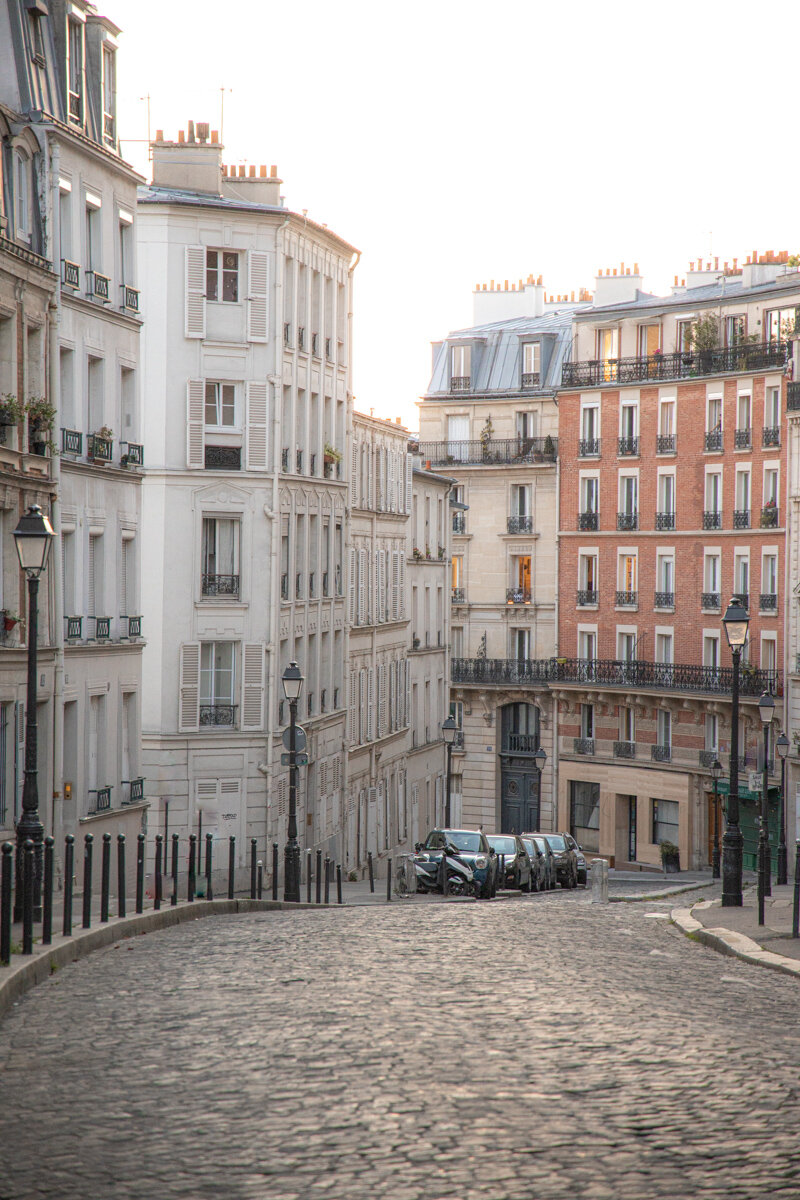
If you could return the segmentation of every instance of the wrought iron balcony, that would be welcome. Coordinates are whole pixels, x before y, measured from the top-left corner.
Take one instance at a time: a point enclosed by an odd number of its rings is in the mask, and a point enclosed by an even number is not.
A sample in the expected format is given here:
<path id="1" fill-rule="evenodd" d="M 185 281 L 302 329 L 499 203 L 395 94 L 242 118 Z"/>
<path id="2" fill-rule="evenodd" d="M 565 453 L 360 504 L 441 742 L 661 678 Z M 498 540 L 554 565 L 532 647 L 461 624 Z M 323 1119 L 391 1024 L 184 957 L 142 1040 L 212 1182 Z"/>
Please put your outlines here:
<path id="1" fill-rule="evenodd" d="M 303 470 L 303 451 L 297 448 L 296 453 L 296 473 L 301 474 Z"/>
<path id="2" fill-rule="evenodd" d="M 207 597 L 217 597 L 221 596 L 239 598 L 239 575 L 223 575 L 202 573 L 202 596 Z"/>
<path id="3" fill-rule="evenodd" d="M 80 286 L 80 265 L 71 261 L 66 259 L 61 259 L 62 273 L 62 281 L 63 285 L 77 291 Z"/>
<path id="4" fill-rule="evenodd" d="M 508 534 L 529 534 L 533 532 L 533 518 L 529 515 L 508 516 L 507 527 Z"/>
<path id="5" fill-rule="evenodd" d="M 618 437 L 618 456 L 638 456 L 639 452 L 639 438 L 632 436 Z"/>
<path id="6" fill-rule="evenodd" d="M 554 660 L 496 659 L 451 659 L 451 675 L 453 683 L 474 684 L 478 685 L 495 684 L 503 686 L 525 684 L 547 684 L 554 678 Z"/>
<path id="7" fill-rule="evenodd" d="M 281 600 L 289 600 L 289 593 L 288 574 L 284 572 L 281 576 L 280 585 Z"/>
<path id="8" fill-rule="evenodd" d="M 704 449 L 709 452 L 721 452 L 723 448 L 723 435 L 721 429 L 715 429 L 705 433 Z"/>
<path id="9" fill-rule="evenodd" d="M 672 454 L 676 453 L 676 433 L 669 434 L 658 434 L 656 440 L 656 450 L 657 454 Z"/>
<path id="10" fill-rule="evenodd" d="M 298 599 L 302 598 L 302 573 L 296 573 L 295 582 L 295 598 Z"/>
<path id="11" fill-rule="evenodd" d="M 617 607 L 636 607 L 638 603 L 638 591 L 626 591 L 616 591 L 615 596 L 615 603 Z"/>
<path id="12" fill-rule="evenodd" d="M 466 603 L 465 594 L 465 589 L 462 587 L 453 587 L 451 590 L 451 599 L 453 604 L 462 604 Z"/>
<path id="13" fill-rule="evenodd" d="M 749 593 L 744 591 L 739 591 L 734 593 L 739 599 L 742 605 L 745 609 L 749 611 L 750 606 L 749 601 Z"/>
<path id="14" fill-rule="evenodd" d="M 777 594 L 773 593 L 761 593 L 759 607 L 761 612 L 777 612 Z"/>
<path id="15" fill-rule="evenodd" d="M 620 531 L 633 531 L 638 530 L 639 524 L 638 512 L 622 512 L 617 514 L 617 529 Z"/>
<path id="16" fill-rule="evenodd" d="M 303 352 L 305 349 L 305 327 L 298 327 L 297 348 Z"/>
<path id="17" fill-rule="evenodd" d="M 206 445 L 204 451 L 204 465 L 206 469 L 225 471 L 241 471 L 241 446 L 233 446 Z"/>
<path id="18" fill-rule="evenodd" d="M 578 514 L 578 530 L 587 531 L 596 531 L 598 528 L 598 511 L 586 511 Z"/>
<path id="19" fill-rule="evenodd" d="M 518 587 L 506 589 L 506 601 L 508 605 L 529 605 L 532 600 L 532 594 L 529 588 Z"/>
<path id="20" fill-rule="evenodd" d="M 82 621 L 84 619 L 80 616 L 65 616 L 67 630 L 66 635 L 67 640 L 76 640 L 82 638 Z"/>
<path id="21" fill-rule="evenodd" d="M 324 345 L 325 353 L 325 359 L 328 361 L 332 361 L 332 342 L 330 337 L 326 337 Z"/>
<path id="22" fill-rule="evenodd" d="M 787 400 L 786 407 L 787 411 L 800 411 L 800 381 L 787 382 Z"/>
<path id="23" fill-rule="evenodd" d="M 721 606 L 721 598 L 719 592 L 705 592 L 701 594 L 701 608 L 711 610 L 719 610 Z"/>
<path id="24" fill-rule="evenodd" d="M 655 744 L 651 746 L 651 760 L 657 762 L 671 762 L 671 745 L 661 745 Z"/>
<path id="25" fill-rule="evenodd" d="M 283 332 L 284 344 L 287 348 L 291 345 L 291 325 L 289 322 L 285 322 L 283 328 Z"/>
<path id="26" fill-rule="evenodd" d="M 129 795 L 127 800 L 122 801 L 122 805 L 138 803 L 144 800 L 144 785 L 145 781 L 143 777 L 121 782 L 128 782 L 129 786 Z"/>
<path id="27" fill-rule="evenodd" d="M 471 380 L 471 376 L 452 376 L 450 383 L 450 388 L 451 392 L 462 392 L 470 390 Z"/>
<path id="28" fill-rule="evenodd" d="M 110 278 L 96 271 L 86 271 L 87 294 L 101 300 L 104 303 L 108 303 L 110 298 Z"/>
<path id="29" fill-rule="evenodd" d="M 615 741 L 613 745 L 613 756 L 619 758 L 634 759 L 636 756 L 636 743 L 628 741 Z"/>
<path id="30" fill-rule="evenodd" d="M 311 453 L 309 457 L 309 473 L 312 477 L 316 475 L 316 468 L 317 456 L 315 453 Z"/>
<path id="31" fill-rule="evenodd" d="M 762 430 L 762 447 L 780 447 L 780 426 L 764 427 Z"/>
<path id="32" fill-rule="evenodd" d="M 121 463 L 125 465 L 143 467 L 143 445 L 141 444 L 126 442 L 128 443 L 121 443 L 127 445 L 127 452 L 121 456 Z"/>
<path id="33" fill-rule="evenodd" d="M 599 594 L 597 590 L 585 589 L 581 589 L 577 591 L 576 602 L 578 606 L 596 606 L 598 603 Z"/>
<path id="34" fill-rule="evenodd" d="M 127 310 L 138 314 L 139 310 L 139 303 L 140 291 L 126 284 L 120 285 L 122 294 L 122 307 Z"/>
<path id="35" fill-rule="evenodd" d="M 535 734 L 510 731 L 503 740 L 502 747 L 503 752 L 514 754 L 535 754 L 540 745 L 539 735 Z"/>
<path id="36" fill-rule="evenodd" d="M 462 511 L 457 511 L 452 513 L 452 532 L 456 534 L 465 534 L 465 513 Z"/>
<path id="37" fill-rule="evenodd" d="M 419 443 L 419 452 L 423 462 L 429 461 L 432 467 L 459 465 L 469 466 L 480 465 L 527 465 L 540 462 L 554 463 L 558 454 L 558 438 L 549 435 L 544 437 L 520 437 L 500 439 L 445 440 Z"/>
<path id="38" fill-rule="evenodd" d="M 757 344 L 746 344 L 709 350 L 565 363 L 562 369 L 562 387 L 581 387 L 615 383 L 632 383 L 659 380 L 675 379 L 735 372 L 762 370 L 785 365 L 788 347 L 783 341 Z"/>
<path id="39" fill-rule="evenodd" d="M 535 389 L 540 387 L 540 373 L 523 373 L 522 376 L 521 385 L 523 389 Z"/>
<path id="40" fill-rule="evenodd" d="M 231 704 L 205 704 L 201 703 L 199 711 L 199 723 L 201 727 L 226 727 L 231 728 L 235 727 L 237 705 Z"/>
<path id="41" fill-rule="evenodd" d="M 97 641 L 110 639 L 110 633 L 111 617 L 102 617 L 90 616 L 88 619 L 94 622 L 94 637 Z"/>
<path id="42" fill-rule="evenodd" d="M 654 607 L 659 608 L 674 608 L 675 604 L 675 595 L 673 591 L 656 591 L 654 597 Z"/>
<path id="43" fill-rule="evenodd" d="M 113 456 L 113 440 L 96 434 L 89 434 L 87 437 L 87 456 L 97 462 L 111 463 Z"/>
<path id="44" fill-rule="evenodd" d="M 676 527 L 676 514 L 673 512 L 656 512 L 655 517 L 655 531 L 663 531 L 674 530 Z"/>
<path id="45" fill-rule="evenodd" d="M 746 529 L 750 528 L 750 509 L 745 510 L 734 510 L 733 515 L 733 529 Z"/>
<path id="46" fill-rule="evenodd" d="M 595 751 L 595 738 L 579 738 L 575 737 L 573 741 L 574 753 L 584 755 L 594 755 Z"/>
<path id="47" fill-rule="evenodd" d="M 578 444 L 578 457 L 596 457 L 600 455 L 600 448 L 601 444 L 599 438 L 581 438 Z"/>
<path id="48" fill-rule="evenodd" d="M 111 796 L 112 786 L 105 786 L 107 787 L 96 789 L 88 789 L 90 794 L 96 795 L 94 812 L 108 811 L 111 807 Z"/>
<path id="49" fill-rule="evenodd" d="M 698 756 L 700 765 L 709 768 L 712 766 L 713 762 L 717 760 L 718 753 L 717 749 L 706 749 L 700 750 Z"/>
<path id="50" fill-rule="evenodd" d="M 322 572 L 322 597 L 329 597 L 329 573 L 327 570 Z"/>
<path id="51" fill-rule="evenodd" d="M 779 525 L 779 508 L 773 503 L 762 506 L 760 518 L 760 528 L 777 528 Z"/>
<path id="52" fill-rule="evenodd" d="M 464 750 L 464 733 L 462 729 L 457 729 L 454 734 L 452 745 L 454 750 Z"/>
<path id="53" fill-rule="evenodd" d="M 64 428 L 62 426 L 61 435 L 62 433 L 61 444 L 62 453 L 78 455 L 82 455 L 82 446 L 83 436 L 81 432 Z"/>
<path id="54" fill-rule="evenodd" d="M 752 428 L 747 428 L 735 429 L 734 434 L 734 449 L 752 449 Z"/>
<path id="55" fill-rule="evenodd" d="M 703 529 L 707 530 L 722 529 L 722 515 L 721 511 L 709 510 L 705 510 L 703 514 Z"/>
<path id="56" fill-rule="evenodd" d="M 311 337 L 311 354 L 315 357 L 319 357 L 319 334 L 316 332 L 312 332 Z"/>
<path id="57" fill-rule="evenodd" d="M 127 616 L 128 630 L 128 638 L 137 638 L 142 636 L 142 616 Z"/>
<path id="58" fill-rule="evenodd" d="M 288 448 L 283 448 L 281 452 L 281 471 L 288 474 L 289 468 L 289 452 Z"/>

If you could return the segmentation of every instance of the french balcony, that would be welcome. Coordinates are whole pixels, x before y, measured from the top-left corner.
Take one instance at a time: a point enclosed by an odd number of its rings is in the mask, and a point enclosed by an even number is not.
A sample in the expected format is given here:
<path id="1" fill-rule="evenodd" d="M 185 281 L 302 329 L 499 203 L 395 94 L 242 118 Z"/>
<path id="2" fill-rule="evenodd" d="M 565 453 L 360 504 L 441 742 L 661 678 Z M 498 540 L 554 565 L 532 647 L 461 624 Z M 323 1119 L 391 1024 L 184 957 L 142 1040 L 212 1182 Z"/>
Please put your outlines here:
<path id="1" fill-rule="evenodd" d="M 301 351 L 305 351 L 305 327 L 298 327 L 297 336 L 297 348 Z"/>
<path id="2" fill-rule="evenodd" d="M 618 438 L 618 456 L 639 456 L 639 438 L 634 436 L 624 436 Z"/>
<path id="3" fill-rule="evenodd" d="M 451 590 L 451 599 L 453 604 L 466 604 L 465 588 L 461 587 L 453 587 Z"/>
<path id="4" fill-rule="evenodd" d="M 199 711 L 199 724 L 201 728 L 210 727 L 217 727 L 234 728 L 236 721 L 236 711 L 238 706 L 233 704 L 205 704 L 201 703 Z"/>
<path id="5" fill-rule="evenodd" d="M 319 334 L 316 332 L 312 332 L 311 337 L 311 353 L 313 357 L 319 357 Z"/>
<path id="6" fill-rule="evenodd" d="M 595 738 L 584 738 L 574 738 L 573 745 L 574 753 L 582 755 L 594 755 L 595 751 Z"/>
<path id="7" fill-rule="evenodd" d="M 661 745 L 655 744 L 651 746 L 651 761 L 658 762 L 671 762 L 671 745 Z"/>
<path id="8" fill-rule="evenodd" d="M 62 275 L 62 285 L 76 291 L 80 288 L 80 265 L 66 259 L 61 259 Z"/>
<path id="9" fill-rule="evenodd" d="M 734 449 L 752 449 L 752 428 L 734 429 Z"/>
<path id="10" fill-rule="evenodd" d="M 454 750 L 464 750 L 464 733 L 462 729 L 457 729 L 454 733 L 452 745 Z"/>
<path id="11" fill-rule="evenodd" d="M 80 640 L 82 637 L 82 624 L 83 618 L 80 616 L 68 616 L 64 618 L 66 623 L 66 640 L 71 641 Z"/>
<path id="12" fill-rule="evenodd" d="M 537 389 L 540 385 L 540 373 L 522 373 L 521 383 L 522 389 Z"/>
<path id="13" fill-rule="evenodd" d="M 457 534 L 464 535 L 466 531 L 465 513 L 462 511 L 457 511 L 452 514 L 452 533 Z"/>
<path id="14" fill-rule="evenodd" d="M 615 603 L 617 607 L 637 607 L 638 603 L 638 591 L 626 591 L 622 590 L 615 593 Z"/>
<path id="15" fill-rule="evenodd" d="M 62 427 L 61 449 L 63 454 L 67 454 L 79 456 L 82 454 L 82 450 L 83 436 L 81 432 L 64 428 Z"/>
<path id="16" fill-rule="evenodd" d="M 721 511 L 711 510 L 705 510 L 703 513 L 703 530 L 713 530 L 722 528 L 722 515 Z"/>
<path id="17" fill-rule="evenodd" d="M 699 751 L 698 755 L 699 763 L 702 767 L 710 768 L 717 759 L 718 753 L 718 749 L 705 749 Z"/>
<path id="18" fill-rule="evenodd" d="M 750 509 L 733 510 L 733 529 L 750 529 Z"/>
<path id="19" fill-rule="evenodd" d="M 88 620 L 94 623 L 93 635 L 95 640 L 100 641 L 106 641 L 110 640 L 111 617 L 89 616 Z"/>
<path id="20" fill-rule="evenodd" d="M 202 578 L 202 595 L 206 598 L 225 597 L 239 599 L 239 575 L 229 575 L 209 574 L 203 573 Z"/>
<path id="21" fill-rule="evenodd" d="M 656 453 L 663 455 L 676 453 L 676 433 L 660 434 L 656 436 Z"/>
<path id="22" fill-rule="evenodd" d="M 128 616 L 121 619 L 127 622 L 127 634 L 130 639 L 142 637 L 142 616 Z"/>
<path id="23" fill-rule="evenodd" d="M 656 512 L 655 517 L 655 531 L 670 531 L 676 529 L 676 514 L 673 512 Z"/>
<path id="24" fill-rule="evenodd" d="M 749 611 L 750 606 L 749 597 L 749 592 L 739 591 L 734 593 L 739 599 L 742 605 L 745 609 Z"/>
<path id="25" fill-rule="evenodd" d="M 94 297 L 100 300 L 104 303 L 108 303 L 110 299 L 110 278 L 96 271 L 85 271 L 86 279 L 86 287 L 87 295 Z"/>
<path id="26" fill-rule="evenodd" d="M 598 602 L 599 594 L 597 590 L 585 589 L 581 589 L 577 591 L 576 602 L 577 606 L 581 607 L 592 606 L 597 606 Z"/>
<path id="27" fill-rule="evenodd" d="M 298 449 L 295 456 L 296 460 L 296 474 L 302 474 L 303 470 L 303 450 Z"/>
<path id="28" fill-rule="evenodd" d="M 289 322 L 285 322 L 283 326 L 283 339 L 285 347 L 291 347 L 291 325 Z"/>
<path id="29" fill-rule="evenodd" d="M 430 462 L 431 466 L 524 465 L 539 463 L 554 463 L 558 455 L 558 438 L 548 435 L 544 437 L 520 437 L 501 439 L 487 438 L 467 440 L 445 440 L 419 443 L 419 454 L 424 462 Z"/>
<path id="30" fill-rule="evenodd" d="M 721 452 L 723 448 L 723 434 L 721 429 L 715 429 L 705 433 L 704 448 L 706 452 Z"/>
<path id="31" fill-rule="evenodd" d="M 471 382 L 471 376 L 452 376 L 450 383 L 450 392 L 467 392 L 470 390 Z"/>
<path id="32" fill-rule="evenodd" d="M 531 534 L 533 531 L 533 518 L 529 515 L 517 515 L 515 516 L 509 516 L 507 522 L 507 532 L 510 534 Z"/>
<path id="33" fill-rule="evenodd" d="M 129 794 L 127 800 L 123 799 L 122 806 L 138 803 L 144 800 L 144 777 L 140 777 L 129 781 L 121 781 L 129 785 Z"/>
<path id="34" fill-rule="evenodd" d="M 759 607 L 761 612 L 772 613 L 777 613 L 777 593 L 761 593 L 760 598 Z"/>
<path id="35" fill-rule="evenodd" d="M 121 285 L 122 298 L 121 303 L 124 310 L 139 314 L 139 303 L 140 291 L 126 284 Z"/>
<path id="36" fill-rule="evenodd" d="M 672 609 L 675 605 L 675 595 L 673 591 L 656 591 L 654 595 L 654 607 Z"/>
<path id="37" fill-rule="evenodd" d="M 288 473 L 289 469 L 289 452 L 288 448 L 283 448 L 281 452 L 281 471 L 284 473 Z"/>
<path id="38" fill-rule="evenodd" d="M 94 814 L 110 810 L 111 806 L 111 796 L 112 786 L 108 786 L 98 789 L 89 789 L 89 794 L 95 796 L 95 807 L 91 810 Z"/>
<path id="39" fill-rule="evenodd" d="M 760 517 L 760 528 L 777 528 L 779 525 L 779 509 L 773 502 L 762 507 Z"/>
<path id="40" fill-rule="evenodd" d="M 578 531 L 597 531 L 599 522 L 597 511 L 586 511 L 578 514 Z"/>
<path id="41" fill-rule="evenodd" d="M 599 457 L 601 452 L 600 445 L 600 438 L 581 438 L 578 444 L 578 457 Z"/>
<path id="42" fill-rule="evenodd" d="M 780 448 L 780 426 L 773 427 L 764 427 L 762 430 L 762 446 L 765 448 L 769 447 Z"/>
<path id="43" fill-rule="evenodd" d="M 701 594 L 701 608 L 706 610 L 719 611 L 721 607 L 721 597 L 719 592 L 705 592 Z"/>
<path id="44" fill-rule="evenodd" d="M 634 759 L 636 756 L 636 743 L 628 741 L 615 741 L 613 745 L 613 755 L 615 758 Z"/>
<path id="45" fill-rule="evenodd" d="M 562 367 L 562 387 L 579 387 L 685 378 L 783 367 L 787 357 L 787 345 L 784 341 L 757 344 L 749 344 L 692 352 L 684 352 L 567 363 Z"/>
<path id="46" fill-rule="evenodd" d="M 636 531 L 639 527 L 639 523 L 638 512 L 621 512 L 617 514 L 617 531 Z"/>
<path id="47" fill-rule="evenodd" d="M 105 463 L 111 463 L 113 456 L 113 440 L 96 434 L 89 434 L 87 437 L 87 456 L 96 462 Z"/>
<path id="48" fill-rule="evenodd" d="M 509 605 L 530 605 L 532 601 L 532 596 L 531 589 L 522 587 L 508 588 L 506 594 L 506 603 Z"/>
<path id="49" fill-rule="evenodd" d="M 284 572 L 281 576 L 280 585 L 281 600 L 288 601 L 289 597 L 289 589 L 288 574 Z"/>
<path id="50" fill-rule="evenodd" d="M 241 446 L 206 445 L 204 451 L 204 465 L 206 469 L 224 471 L 241 471 Z"/>
<path id="51" fill-rule="evenodd" d="M 510 731 L 503 740 L 502 751 L 513 754 L 525 754 L 534 755 L 539 748 L 540 742 L 538 734 Z"/>
<path id="52" fill-rule="evenodd" d="M 796 381 L 787 383 L 787 400 L 786 407 L 787 411 L 800 411 L 800 381 Z"/>

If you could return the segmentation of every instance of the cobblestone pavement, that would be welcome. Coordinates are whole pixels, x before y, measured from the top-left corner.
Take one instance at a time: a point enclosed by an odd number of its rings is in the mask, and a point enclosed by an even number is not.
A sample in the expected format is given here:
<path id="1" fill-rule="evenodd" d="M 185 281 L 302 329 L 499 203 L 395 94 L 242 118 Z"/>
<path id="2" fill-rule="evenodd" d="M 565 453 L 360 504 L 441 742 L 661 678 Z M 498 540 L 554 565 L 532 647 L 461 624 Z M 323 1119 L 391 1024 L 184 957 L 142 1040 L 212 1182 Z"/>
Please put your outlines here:
<path id="1" fill-rule="evenodd" d="M 666 901 L 593 907 L 581 892 L 528 898 L 513 904 L 403 906 L 216 917 L 136 938 L 73 964 L 24 997 L 0 1025 L 0 1200 L 206 1200 L 379 1200 L 546 1200 L 579 1196 L 599 1200 L 800 1198 L 799 986 L 791 979 L 729 960 L 690 941 L 653 913 L 668 913 Z"/>

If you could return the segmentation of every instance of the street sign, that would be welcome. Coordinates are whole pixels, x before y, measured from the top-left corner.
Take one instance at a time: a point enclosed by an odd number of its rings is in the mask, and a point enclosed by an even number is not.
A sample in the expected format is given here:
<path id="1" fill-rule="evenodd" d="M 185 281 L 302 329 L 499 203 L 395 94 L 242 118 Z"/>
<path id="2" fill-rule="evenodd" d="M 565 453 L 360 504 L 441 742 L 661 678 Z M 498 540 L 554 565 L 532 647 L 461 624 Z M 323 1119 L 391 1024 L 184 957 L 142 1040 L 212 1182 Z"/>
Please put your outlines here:
<path id="1" fill-rule="evenodd" d="M 306 749 L 307 743 L 306 731 L 301 726 L 295 726 L 295 748 L 298 752 Z M 291 728 L 290 726 L 283 730 L 282 739 L 283 745 L 286 750 L 291 750 Z"/>
<path id="2" fill-rule="evenodd" d="M 750 771 L 748 785 L 750 791 L 760 793 L 763 789 L 763 777 L 761 772 L 755 771 Z"/>
<path id="3" fill-rule="evenodd" d="M 308 753 L 296 753 L 295 757 L 296 765 L 298 766 L 308 766 Z M 281 765 L 286 766 L 291 766 L 291 757 L 290 753 L 281 753 Z"/>

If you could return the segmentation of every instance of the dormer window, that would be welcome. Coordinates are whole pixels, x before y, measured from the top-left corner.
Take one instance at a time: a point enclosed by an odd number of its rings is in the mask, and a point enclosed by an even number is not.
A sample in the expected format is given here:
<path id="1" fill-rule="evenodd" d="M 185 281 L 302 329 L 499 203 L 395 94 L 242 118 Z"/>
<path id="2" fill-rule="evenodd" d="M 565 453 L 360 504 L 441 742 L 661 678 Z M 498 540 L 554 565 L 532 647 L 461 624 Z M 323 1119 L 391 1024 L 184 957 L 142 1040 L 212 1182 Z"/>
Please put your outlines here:
<path id="1" fill-rule="evenodd" d="M 30 208 L 30 164 L 28 159 L 21 151 L 16 151 L 14 155 L 14 206 L 15 236 L 25 241 L 29 241 L 31 233 Z"/>
<path id="2" fill-rule="evenodd" d="M 83 84 L 84 62 L 83 46 L 84 32 L 82 23 L 71 18 L 68 22 L 68 113 L 71 120 L 81 123 L 83 118 Z"/>
<path id="3" fill-rule="evenodd" d="M 38 66 L 43 67 L 46 65 L 41 17 L 40 11 L 33 9 L 29 11 L 30 51 L 33 60 Z"/>
<path id="4" fill-rule="evenodd" d="M 540 382 L 540 344 L 536 342 L 523 343 L 523 360 L 522 387 L 538 387 Z"/>
<path id="5" fill-rule="evenodd" d="M 116 90 L 115 69 L 115 51 L 105 43 L 102 54 L 102 83 L 103 105 L 103 132 L 104 140 L 114 144 L 116 140 L 115 135 L 115 94 Z"/>
<path id="6" fill-rule="evenodd" d="M 456 345 L 451 348 L 451 391 L 469 390 L 471 379 L 471 345 Z"/>

